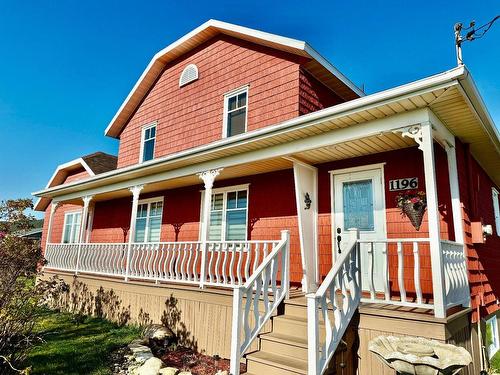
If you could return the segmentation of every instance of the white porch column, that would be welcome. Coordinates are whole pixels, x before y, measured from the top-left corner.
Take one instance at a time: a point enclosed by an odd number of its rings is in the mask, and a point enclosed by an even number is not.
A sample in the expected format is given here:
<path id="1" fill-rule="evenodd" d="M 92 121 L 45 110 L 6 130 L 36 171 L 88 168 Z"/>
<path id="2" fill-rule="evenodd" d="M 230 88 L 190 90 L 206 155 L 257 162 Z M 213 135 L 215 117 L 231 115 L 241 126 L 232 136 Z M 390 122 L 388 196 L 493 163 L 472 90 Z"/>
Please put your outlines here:
<path id="1" fill-rule="evenodd" d="M 296 203 L 298 219 L 299 233 L 303 274 L 302 282 L 302 289 L 304 293 L 312 293 L 316 291 L 319 282 L 318 257 L 318 185 L 318 173 L 317 168 L 293 158 L 287 158 L 288 160 L 293 161 L 294 179 Z"/>
<path id="2" fill-rule="evenodd" d="M 136 226 L 137 212 L 139 199 L 141 190 L 144 188 L 144 185 L 138 185 L 130 188 L 129 189 L 132 193 L 133 196 L 131 212 L 131 216 L 129 232 L 129 236 L 127 250 L 126 266 L 125 277 L 125 281 L 128 281 L 130 269 L 130 265 L 132 245 L 135 239 Z"/>
<path id="3" fill-rule="evenodd" d="M 88 220 L 89 205 L 93 197 L 94 196 L 86 196 L 82 198 L 84 204 L 81 216 L 80 229 L 78 240 L 78 246 L 76 264 L 75 270 L 75 274 L 77 274 L 79 269 L 80 264 L 80 260 L 81 250 L 82 244 L 85 240 L 86 229 Z"/>
<path id="4" fill-rule="evenodd" d="M 45 250 L 47 249 L 47 244 L 51 243 L 52 231 L 53 221 L 55 213 L 60 204 L 60 202 L 52 202 L 51 205 L 50 214 L 48 223 L 46 239 Z"/>
<path id="5" fill-rule="evenodd" d="M 456 148 L 452 145 L 448 145 L 444 148 L 446 149 L 448 166 L 451 198 L 453 220 L 455 236 L 455 241 L 464 245 L 463 219 L 462 216 L 462 211 L 459 188 L 458 172 L 456 158 Z"/>
<path id="6" fill-rule="evenodd" d="M 204 193 L 203 208 L 203 214 L 201 220 L 201 230 L 202 252 L 201 264 L 200 277 L 200 288 L 203 288 L 205 282 L 206 268 L 206 260 L 207 244 L 209 237 L 209 226 L 211 206 L 212 190 L 215 179 L 220 173 L 222 170 L 222 168 L 218 169 L 210 170 L 196 174 L 203 180 L 205 189 Z"/>
<path id="7" fill-rule="evenodd" d="M 420 126 L 412 127 L 405 135 L 411 134 L 418 144 L 423 153 L 425 182 L 427 204 L 431 262 L 433 289 L 434 309 L 435 317 L 442 318 L 446 317 L 445 279 L 441 249 L 440 230 L 440 223 L 438 207 L 438 202 L 436 178 L 436 168 L 434 156 L 433 130 L 430 122 L 423 122 Z"/>

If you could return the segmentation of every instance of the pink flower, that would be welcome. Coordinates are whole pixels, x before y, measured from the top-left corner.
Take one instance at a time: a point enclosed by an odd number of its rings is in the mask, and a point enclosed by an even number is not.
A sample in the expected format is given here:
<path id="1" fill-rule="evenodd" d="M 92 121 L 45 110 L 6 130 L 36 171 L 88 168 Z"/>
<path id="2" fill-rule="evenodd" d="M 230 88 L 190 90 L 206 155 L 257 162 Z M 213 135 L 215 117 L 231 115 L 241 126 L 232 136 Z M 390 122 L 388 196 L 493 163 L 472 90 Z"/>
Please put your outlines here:
<path id="1" fill-rule="evenodd" d="M 410 202 L 413 204 L 418 203 L 420 202 L 420 198 L 416 197 L 412 198 Z"/>

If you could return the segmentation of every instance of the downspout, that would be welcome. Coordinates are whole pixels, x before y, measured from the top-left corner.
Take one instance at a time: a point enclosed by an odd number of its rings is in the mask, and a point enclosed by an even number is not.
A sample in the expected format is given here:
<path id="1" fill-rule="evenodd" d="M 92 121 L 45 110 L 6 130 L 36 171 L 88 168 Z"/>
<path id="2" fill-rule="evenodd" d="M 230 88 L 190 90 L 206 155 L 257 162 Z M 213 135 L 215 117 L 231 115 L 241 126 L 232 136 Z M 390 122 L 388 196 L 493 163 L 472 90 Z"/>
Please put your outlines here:
<path id="1" fill-rule="evenodd" d="M 485 347 L 483 343 L 482 333 L 481 326 L 481 316 L 480 309 L 483 304 L 483 296 L 484 298 L 483 292 L 480 292 L 477 299 L 478 299 L 476 309 L 478 318 L 477 322 L 478 332 L 478 341 L 480 361 L 480 375 L 487 375 L 488 373 L 487 369 L 486 368 L 485 351 Z"/>
<path id="2" fill-rule="evenodd" d="M 472 169 L 472 164 L 473 162 L 469 144 L 463 144 L 465 160 L 467 172 L 467 181 L 468 201 L 470 209 L 469 220 L 472 221 L 477 217 L 477 208 L 474 187 L 474 181 Z M 484 287 L 481 281 L 481 289 L 477 296 L 476 301 L 477 325 L 477 337 L 480 360 L 480 375 L 487 375 L 485 355 L 485 348 L 483 341 L 481 323 L 481 308 L 484 304 Z"/>

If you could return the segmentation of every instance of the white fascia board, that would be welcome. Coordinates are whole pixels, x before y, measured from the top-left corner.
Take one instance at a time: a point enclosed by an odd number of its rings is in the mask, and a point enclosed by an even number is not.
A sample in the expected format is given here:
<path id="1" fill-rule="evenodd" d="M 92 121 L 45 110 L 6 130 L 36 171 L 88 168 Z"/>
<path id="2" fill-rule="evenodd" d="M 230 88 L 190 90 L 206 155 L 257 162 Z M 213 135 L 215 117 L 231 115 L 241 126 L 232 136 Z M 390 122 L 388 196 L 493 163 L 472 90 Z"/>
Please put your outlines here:
<path id="1" fill-rule="evenodd" d="M 83 158 L 77 158 L 77 159 L 64 163 L 58 166 L 46 186 L 46 189 L 50 188 L 50 186 L 59 173 L 65 169 L 69 167 L 72 167 L 78 164 L 82 165 L 82 166 L 92 178 L 95 174 L 84 160 Z"/>
<path id="2" fill-rule="evenodd" d="M 252 141 L 259 140 L 278 134 L 308 126 L 319 121 L 326 121 L 337 117 L 356 113 L 356 112 L 380 106 L 386 103 L 405 98 L 432 90 L 458 84 L 456 80 L 464 74 L 464 67 L 460 67 L 424 79 L 346 102 L 318 111 L 291 119 L 273 126 L 266 127 L 232 137 L 223 139 L 209 144 L 186 150 L 164 157 L 152 160 L 138 165 L 134 165 L 103 173 L 84 181 L 77 181 L 64 185 L 64 189 L 80 184 L 105 179 L 110 179 L 116 176 L 140 169 L 146 170 L 157 165 L 171 162 L 205 153 L 248 143 Z M 39 196 L 61 190 L 62 186 L 34 192 L 33 195 Z"/>
<path id="3" fill-rule="evenodd" d="M 306 42 L 305 46 L 305 50 L 313 59 L 317 61 L 331 73 L 347 86 L 354 92 L 361 97 L 366 96 L 366 94 L 327 60 L 309 45 Z"/>

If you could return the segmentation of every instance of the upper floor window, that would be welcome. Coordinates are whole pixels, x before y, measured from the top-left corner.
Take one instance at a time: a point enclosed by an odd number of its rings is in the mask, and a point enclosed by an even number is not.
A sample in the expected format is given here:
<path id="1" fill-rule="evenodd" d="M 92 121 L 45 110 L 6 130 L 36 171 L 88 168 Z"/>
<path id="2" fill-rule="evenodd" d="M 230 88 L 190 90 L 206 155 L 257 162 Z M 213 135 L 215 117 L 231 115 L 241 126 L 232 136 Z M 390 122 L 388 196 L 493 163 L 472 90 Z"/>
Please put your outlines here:
<path id="1" fill-rule="evenodd" d="M 224 130 L 223 137 L 229 137 L 246 132 L 247 126 L 248 92 L 248 86 L 243 88 L 239 89 L 225 95 L 224 100 Z"/>
<path id="2" fill-rule="evenodd" d="M 494 188 L 492 188 L 492 194 L 494 213 L 496 232 L 497 236 L 500 236 L 500 211 L 499 192 Z"/>
<path id="3" fill-rule="evenodd" d="M 153 199 L 140 200 L 138 205 L 136 223 L 135 242 L 159 242 L 160 240 L 161 225 L 163 208 L 163 198 L 151 198 Z"/>
<path id="4" fill-rule="evenodd" d="M 244 241 L 247 237 L 247 218 L 248 196 L 248 187 L 246 186 L 240 186 L 213 190 L 211 205 L 209 228 L 209 240 L 214 241 Z"/>
<path id="5" fill-rule="evenodd" d="M 154 154 L 156 135 L 156 123 L 153 123 L 142 128 L 141 143 L 140 162 L 143 162 L 154 159 Z"/>
<path id="6" fill-rule="evenodd" d="M 79 210 L 74 212 L 69 212 L 65 213 L 64 220 L 64 226 L 62 242 L 65 243 L 75 243 L 79 242 L 79 238 L 81 222 L 81 213 Z"/>
<path id="7" fill-rule="evenodd" d="M 179 81 L 179 87 L 181 87 L 185 85 L 198 79 L 198 69 L 196 65 L 194 64 L 190 64 L 185 67 L 180 76 Z"/>

